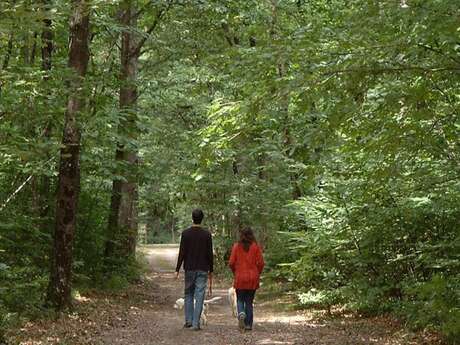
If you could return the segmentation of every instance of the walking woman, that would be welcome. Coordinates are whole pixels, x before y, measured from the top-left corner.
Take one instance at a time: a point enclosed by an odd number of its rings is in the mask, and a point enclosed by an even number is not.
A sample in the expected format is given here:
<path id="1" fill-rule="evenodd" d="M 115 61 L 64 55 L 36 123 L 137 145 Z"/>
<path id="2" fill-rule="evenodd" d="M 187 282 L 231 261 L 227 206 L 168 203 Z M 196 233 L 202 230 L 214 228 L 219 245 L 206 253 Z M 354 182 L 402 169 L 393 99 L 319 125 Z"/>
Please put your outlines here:
<path id="1" fill-rule="evenodd" d="M 238 325 L 241 331 L 246 330 L 252 330 L 253 322 L 253 302 L 256 290 L 259 288 L 260 275 L 264 266 L 264 262 L 261 249 L 257 243 L 251 227 L 246 227 L 240 233 L 240 241 L 233 245 L 231 256 L 229 261 L 229 265 L 234 275 L 234 281 L 233 285 L 236 290 L 237 299 Z"/>

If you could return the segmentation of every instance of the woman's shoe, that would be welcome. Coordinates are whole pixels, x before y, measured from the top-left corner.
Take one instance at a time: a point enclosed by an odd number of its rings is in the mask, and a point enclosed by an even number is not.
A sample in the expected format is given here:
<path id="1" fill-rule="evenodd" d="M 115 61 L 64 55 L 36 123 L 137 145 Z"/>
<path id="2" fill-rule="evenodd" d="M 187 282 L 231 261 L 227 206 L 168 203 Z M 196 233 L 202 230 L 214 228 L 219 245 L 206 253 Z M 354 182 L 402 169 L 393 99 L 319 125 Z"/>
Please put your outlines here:
<path id="1" fill-rule="evenodd" d="M 245 322 L 246 316 L 244 312 L 243 312 L 238 315 L 238 326 L 240 330 L 240 331 L 244 331 L 245 327 Z"/>

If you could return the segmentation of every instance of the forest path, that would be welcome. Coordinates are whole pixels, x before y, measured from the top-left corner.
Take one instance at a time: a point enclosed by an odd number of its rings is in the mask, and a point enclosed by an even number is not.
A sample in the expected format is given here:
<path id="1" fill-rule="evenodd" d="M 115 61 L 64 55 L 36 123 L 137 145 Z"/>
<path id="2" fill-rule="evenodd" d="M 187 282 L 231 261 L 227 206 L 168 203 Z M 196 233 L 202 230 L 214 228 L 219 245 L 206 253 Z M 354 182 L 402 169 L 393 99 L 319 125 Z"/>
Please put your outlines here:
<path id="1" fill-rule="evenodd" d="M 412 342 L 380 319 L 369 320 L 343 319 L 331 321 L 314 321 L 311 314 L 303 312 L 281 312 L 276 301 L 261 301 L 256 298 L 255 309 L 255 323 L 253 332 L 239 333 L 226 296 L 228 287 L 217 282 L 212 295 L 222 297 L 218 304 L 212 305 L 208 313 L 208 325 L 200 332 L 181 328 L 184 322 L 183 311 L 172 309 L 176 299 L 183 296 L 183 273 L 178 281 L 173 277 L 177 257 L 178 247 L 165 245 L 167 246 L 146 246 L 141 249 L 147 260 L 152 271 L 145 277 L 156 285 L 153 290 L 156 307 L 150 310 L 134 311 L 128 318 L 128 324 L 124 327 L 110 330 L 102 336 L 102 344 L 122 344 L 145 345 L 150 344 L 229 345 L 244 344 L 259 345 L 276 344 L 280 345 L 297 344 L 332 344 L 336 345 L 381 344 L 421 344 L 417 342 Z"/>
<path id="2" fill-rule="evenodd" d="M 175 280 L 174 273 L 179 247 L 171 245 L 153 245 L 140 248 L 149 264 L 150 271 L 145 277 L 155 285 L 153 290 L 154 298 L 157 302 L 157 308 L 139 313 L 133 313 L 129 323 L 131 327 L 125 327 L 109 331 L 102 335 L 103 344 L 146 344 L 179 344 L 202 345 L 261 344 L 309 344 L 310 342 L 303 340 L 298 323 L 301 318 L 294 315 L 288 317 L 282 315 L 278 318 L 260 305 L 256 305 L 255 310 L 256 324 L 253 332 L 240 333 L 237 327 L 236 319 L 232 315 L 226 294 L 229 286 L 222 286 L 222 283 L 217 283 L 213 290 L 213 296 L 222 297 L 217 303 L 210 306 L 208 313 L 208 324 L 199 332 L 181 328 L 184 322 L 183 310 L 175 310 L 173 306 L 176 300 L 183 296 L 183 272 L 179 280 Z"/>
<path id="3" fill-rule="evenodd" d="M 78 295 L 74 313 L 62 315 L 58 320 L 40 320 L 28 323 L 10 334 L 10 344 L 31 345 L 117 345 L 182 345 L 305 345 L 309 344 L 322 345 L 388 345 L 431 344 L 428 339 L 408 333 L 389 319 L 382 318 L 362 319 L 346 316 L 333 319 L 318 319 L 311 311 L 283 311 L 281 296 L 272 296 L 268 298 L 259 293 L 256 297 L 254 330 L 250 332 L 240 333 L 226 298 L 227 284 L 217 281 L 213 295 L 222 297 L 218 304 L 212 305 L 208 313 L 208 324 L 204 329 L 198 332 L 182 328 L 184 322 L 183 311 L 172 308 L 176 299 L 183 296 L 183 273 L 180 279 L 176 280 L 173 273 L 177 256 L 177 246 L 145 246 L 140 249 L 148 261 L 149 270 L 140 283 L 132 286 L 126 291 L 120 294 L 106 294 L 95 292 Z"/>

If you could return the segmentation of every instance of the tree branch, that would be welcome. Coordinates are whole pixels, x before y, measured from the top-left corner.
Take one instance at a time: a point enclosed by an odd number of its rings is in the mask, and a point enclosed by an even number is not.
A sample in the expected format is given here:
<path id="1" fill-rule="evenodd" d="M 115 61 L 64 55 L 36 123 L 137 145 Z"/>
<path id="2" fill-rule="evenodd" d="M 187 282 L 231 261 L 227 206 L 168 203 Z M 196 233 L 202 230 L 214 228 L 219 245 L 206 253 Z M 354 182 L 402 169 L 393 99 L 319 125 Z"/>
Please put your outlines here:
<path id="1" fill-rule="evenodd" d="M 418 44 L 418 46 L 425 49 L 436 53 L 448 58 L 453 61 L 457 63 L 460 63 L 460 60 L 457 59 L 452 56 L 448 55 L 445 54 L 442 50 L 434 48 L 430 46 L 422 44 Z"/>
<path id="2" fill-rule="evenodd" d="M 140 41 L 136 47 L 135 47 L 131 53 L 131 56 L 140 56 L 141 50 L 144 45 L 149 37 L 153 32 L 161 20 L 171 7 L 173 1 L 169 1 L 167 6 L 164 8 L 158 10 L 157 14 L 153 23 L 152 24 L 145 33 L 145 35 Z"/>
<path id="3" fill-rule="evenodd" d="M 11 194 L 10 195 L 0 206 L 0 212 L 4 210 L 6 207 L 14 198 L 27 184 L 33 177 L 34 175 L 32 174 Z M 46 165 L 55 159 L 56 158 L 52 157 L 43 164 L 42 166 L 44 166 Z"/>
<path id="4" fill-rule="evenodd" d="M 372 68 L 364 66 L 362 67 L 352 68 L 335 70 L 327 72 L 322 73 L 322 75 L 326 75 L 341 74 L 349 73 L 362 72 L 374 74 L 386 73 L 397 72 L 409 71 L 432 72 L 455 71 L 460 71 L 460 66 L 439 67 L 437 66 L 426 67 L 416 66 L 389 67 L 382 67 Z"/>
<path id="5" fill-rule="evenodd" d="M 0 207 L 0 211 L 4 211 L 3 210 L 9 203 L 24 187 L 28 182 L 32 179 L 33 175 L 30 175 L 16 190 L 12 193 Z"/>

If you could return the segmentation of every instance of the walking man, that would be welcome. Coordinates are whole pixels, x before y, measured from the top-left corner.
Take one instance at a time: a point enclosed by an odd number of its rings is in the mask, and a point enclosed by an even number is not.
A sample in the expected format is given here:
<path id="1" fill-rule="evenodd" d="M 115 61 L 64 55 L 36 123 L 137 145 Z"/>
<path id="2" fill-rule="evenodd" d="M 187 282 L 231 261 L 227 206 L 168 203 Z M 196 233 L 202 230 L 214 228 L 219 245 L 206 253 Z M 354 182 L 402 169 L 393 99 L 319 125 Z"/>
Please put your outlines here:
<path id="1" fill-rule="evenodd" d="M 176 269 L 176 280 L 179 276 L 179 271 L 183 262 L 185 273 L 184 305 L 185 315 L 185 328 L 192 328 L 194 330 L 200 330 L 200 318 L 202 312 L 208 278 L 209 280 L 209 295 L 212 294 L 213 253 L 212 237 L 209 231 L 203 228 L 201 225 L 204 215 L 202 209 L 195 209 L 192 213 L 192 218 L 193 222 L 192 226 L 182 232 L 178 259 Z"/>

